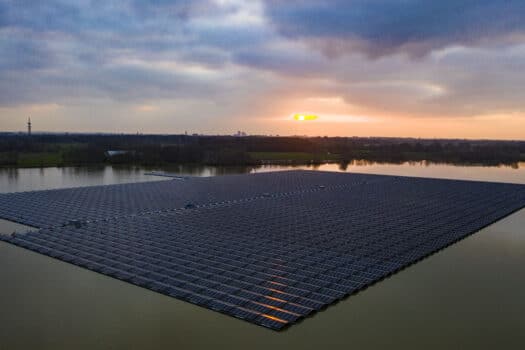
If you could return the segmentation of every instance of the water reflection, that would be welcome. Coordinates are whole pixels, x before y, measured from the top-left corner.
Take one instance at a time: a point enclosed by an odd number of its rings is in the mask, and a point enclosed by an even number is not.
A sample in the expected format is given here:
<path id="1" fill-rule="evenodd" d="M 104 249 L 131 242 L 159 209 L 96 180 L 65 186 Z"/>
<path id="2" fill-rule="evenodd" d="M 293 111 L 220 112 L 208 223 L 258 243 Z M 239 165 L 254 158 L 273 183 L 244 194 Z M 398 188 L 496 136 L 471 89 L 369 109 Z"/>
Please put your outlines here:
<path id="1" fill-rule="evenodd" d="M 249 173 L 254 171 L 261 166 L 210 166 L 198 164 L 178 164 L 176 165 L 172 165 L 161 167 L 149 167 L 141 168 L 151 171 L 160 171 L 172 173 L 182 175 L 199 176 L 203 177 L 210 176 L 226 175 L 231 174 L 238 174 Z"/>
<path id="2" fill-rule="evenodd" d="M 17 168 L 1 168 L 0 166 L 0 176 L 4 176 L 8 178 L 15 179 L 17 178 L 19 173 L 19 169 Z"/>
<path id="3" fill-rule="evenodd" d="M 23 233 L 34 230 L 37 230 L 37 228 L 26 225 L 20 224 L 12 221 L 6 220 L 0 218 L 0 235 L 9 235 L 16 232 L 17 233 Z"/>
<path id="4" fill-rule="evenodd" d="M 168 172 L 184 176 L 212 176 L 298 169 L 364 173 L 459 179 L 506 182 L 525 183 L 525 162 L 508 165 L 491 166 L 483 165 L 463 165 L 443 164 L 425 161 L 413 161 L 396 164 L 378 162 L 366 160 L 354 160 L 346 163 L 331 163 L 299 165 L 221 166 L 210 166 L 194 164 L 183 164 L 160 167 L 145 167 L 129 165 L 107 166 L 89 166 L 54 168 L 0 168 L 0 192 L 10 192 L 108 184 L 112 184 L 145 181 L 160 181 L 168 179 L 144 174 L 151 171 Z"/>
<path id="5" fill-rule="evenodd" d="M 507 168 L 518 169 L 525 166 L 525 162 L 501 163 L 472 163 L 456 162 L 458 163 L 450 162 L 440 162 L 424 160 L 418 161 L 375 161 L 363 159 L 356 159 L 349 161 L 343 161 L 338 163 L 340 170 L 345 171 L 349 165 L 356 166 L 368 166 L 378 164 L 388 165 L 386 164 L 398 165 L 423 166 L 442 165 L 454 166 L 469 167 L 490 167 Z"/>
<path id="6" fill-rule="evenodd" d="M 99 166 L 97 167 L 74 167 L 52 168 L 32 168 L 10 169 L 4 168 L 0 169 L 0 192 L 12 192 L 49 189 L 54 188 L 61 188 L 110 184 L 148 181 L 156 181 L 165 180 L 158 177 L 144 175 L 144 169 L 139 167 L 127 167 L 129 168 L 106 166 Z"/>

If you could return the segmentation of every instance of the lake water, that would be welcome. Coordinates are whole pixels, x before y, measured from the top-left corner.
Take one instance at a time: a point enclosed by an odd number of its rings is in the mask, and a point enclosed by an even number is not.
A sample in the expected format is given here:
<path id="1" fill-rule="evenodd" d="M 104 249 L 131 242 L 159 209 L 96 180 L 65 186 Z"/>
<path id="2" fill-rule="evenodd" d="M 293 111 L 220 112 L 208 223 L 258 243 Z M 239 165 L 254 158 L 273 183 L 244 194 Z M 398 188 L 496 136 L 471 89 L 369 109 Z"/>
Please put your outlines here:
<path id="1" fill-rule="evenodd" d="M 272 331 L 137 287 L 54 259 L 0 242 L 0 349 L 97 349 L 148 349 L 216 347 L 234 349 L 303 348 L 350 347 L 354 348 L 433 349 L 453 348 L 472 349 L 521 348 L 525 341 L 525 228 L 525 210 L 522 210 L 440 252 L 280 333 Z M 14 169 L 0 169 L 0 192 L 8 192 L 144 181 L 167 181 L 160 177 L 144 175 L 146 171 L 156 170 L 199 176 L 295 169 L 342 171 L 338 164 L 326 164 L 315 167 L 298 166 L 228 167 L 179 166 L 162 169 L 148 169 L 133 167 Z M 389 164 L 353 162 L 344 171 L 368 173 L 525 183 L 525 162 L 512 167 L 459 166 L 421 163 Z M 0 222 L 0 231 L 9 232 L 13 228 L 10 223 Z"/>
<path id="2" fill-rule="evenodd" d="M 291 166 L 281 165 L 219 167 L 192 165 L 184 165 L 161 168 L 147 168 L 130 166 L 124 167 L 114 167 L 110 166 L 98 167 L 31 168 L 18 169 L 8 168 L 0 168 L 0 192 L 12 192 L 61 188 L 147 181 L 154 181 L 167 180 L 164 178 L 144 174 L 151 171 L 160 171 L 193 176 L 212 176 L 232 174 L 289 170 L 294 169 L 303 169 L 327 171 L 339 171 L 380 174 L 459 179 L 504 182 L 525 183 L 525 163 L 519 163 L 514 166 L 460 166 L 445 164 L 437 164 L 422 162 L 415 162 L 399 164 L 382 164 L 365 161 L 355 161 L 342 169 L 339 164 L 325 164 L 313 166 Z"/>

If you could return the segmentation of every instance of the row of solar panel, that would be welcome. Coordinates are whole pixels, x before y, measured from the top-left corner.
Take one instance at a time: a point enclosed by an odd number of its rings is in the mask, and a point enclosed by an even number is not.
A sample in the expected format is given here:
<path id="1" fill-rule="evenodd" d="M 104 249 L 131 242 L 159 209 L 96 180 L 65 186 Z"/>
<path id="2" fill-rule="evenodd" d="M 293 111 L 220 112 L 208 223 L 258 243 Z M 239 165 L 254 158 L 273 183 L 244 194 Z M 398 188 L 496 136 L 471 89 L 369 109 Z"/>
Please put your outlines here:
<path id="1" fill-rule="evenodd" d="M 187 210 L 167 211 L 116 218 L 75 226 L 59 227 L 3 238 L 15 244 L 184 300 L 274 329 L 279 329 L 432 253 L 525 205 L 525 186 L 373 176 L 366 182 L 367 176 L 346 175 L 349 183 L 357 184 L 349 187 L 344 183 L 326 187 L 306 188 L 259 197 L 255 200 L 237 199 L 218 205 L 206 205 Z M 303 173 L 285 175 L 285 182 L 305 183 Z M 246 179 L 239 176 L 237 183 L 247 183 Z M 232 181 L 229 186 L 238 186 Z"/>
<path id="2" fill-rule="evenodd" d="M 56 190 L 8 194 L 0 196 L 0 216 L 5 210 L 8 214 L 8 219 L 13 219 L 17 221 L 33 220 L 27 224 L 46 227 L 66 222 L 72 219 L 96 219 L 126 215 L 132 213 L 137 213 L 154 208 L 167 208 L 180 207 L 189 200 L 208 202 L 210 198 L 225 197 L 229 200 L 236 197 L 241 198 L 251 195 L 261 194 L 264 189 L 260 189 L 255 186 L 239 186 L 239 180 L 246 179 L 240 183 L 248 184 L 262 178 L 265 185 L 299 182 L 297 178 L 307 178 L 301 185 L 303 189 L 319 185 L 313 183 L 312 178 L 323 183 L 348 184 L 370 183 L 384 181 L 383 177 L 370 175 L 324 174 L 320 176 L 314 172 L 307 172 L 292 176 L 289 172 L 284 172 L 277 175 L 262 174 L 255 176 L 246 176 L 234 177 L 228 176 L 209 179 L 192 179 L 192 183 L 185 187 L 178 185 L 181 181 L 168 181 L 133 184 L 87 187 L 64 190 Z M 424 179 L 410 179 L 393 177 L 389 182 L 403 183 L 408 181 L 424 183 Z M 270 194 L 285 192 L 282 186 L 274 188 L 270 187 L 266 188 Z M 231 185 L 232 179 L 236 185 L 233 189 L 224 190 L 225 185 Z M 454 181 L 444 181 L 447 186 L 454 185 Z M 16 204 L 16 198 L 24 199 L 23 203 Z M 45 203 L 34 197 L 40 197 Z M 302 188 L 296 184 L 295 189 Z M 204 188 L 196 190 L 200 186 Z"/>
<path id="3" fill-rule="evenodd" d="M 290 182 L 291 174 L 284 172 L 275 177 L 265 174 L 249 176 L 249 181 L 243 180 L 244 186 L 239 186 L 238 180 L 228 176 L 209 179 L 192 179 L 191 183 L 176 181 L 161 181 L 133 184 L 85 187 L 71 189 L 42 191 L 19 193 L 12 193 L 0 195 L 0 216 L 9 219 L 41 227 L 49 227 L 64 223 L 73 219 L 91 220 L 140 213 L 146 211 L 163 210 L 183 207 L 186 203 L 191 202 L 211 204 L 246 198 L 255 195 L 261 196 L 267 192 L 273 195 L 286 193 L 283 183 Z M 289 192 L 312 189 L 317 186 L 313 181 L 319 177 L 314 173 L 305 173 L 298 177 L 306 180 L 298 181 L 296 176 L 292 182 L 297 182 L 294 187 L 287 188 Z M 225 189 L 224 184 L 231 184 L 236 180 L 234 188 Z M 334 181 L 324 180 L 328 183 L 342 184 L 341 180 Z M 249 185 L 255 181 L 258 186 Z"/>

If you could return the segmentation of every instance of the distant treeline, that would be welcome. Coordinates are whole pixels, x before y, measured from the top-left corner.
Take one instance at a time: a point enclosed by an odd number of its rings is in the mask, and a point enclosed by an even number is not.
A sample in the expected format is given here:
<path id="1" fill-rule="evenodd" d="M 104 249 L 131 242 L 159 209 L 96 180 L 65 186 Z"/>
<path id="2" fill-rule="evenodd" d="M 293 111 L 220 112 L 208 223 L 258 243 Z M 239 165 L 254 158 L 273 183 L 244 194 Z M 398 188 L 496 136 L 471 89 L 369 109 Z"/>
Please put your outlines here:
<path id="1" fill-rule="evenodd" d="M 89 134 L 35 134 L 31 136 L 13 133 L 2 133 L 0 137 L 0 166 L 53 166 L 113 163 L 148 165 L 159 165 L 175 163 L 194 163 L 212 165 L 250 165 L 275 162 L 302 163 L 321 163 L 325 161 L 335 161 L 343 164 L 358 159 L 382 162 L 422 161 L 495 165 L 500 164 L 512 164 L 525 160 L 525 141 L 505 141 L 387 138 L 326 137 L 212 136 L 168 135 L 111 135 Z M 108 157 L 107 150 L 129 151 L 123 154 Z"/>

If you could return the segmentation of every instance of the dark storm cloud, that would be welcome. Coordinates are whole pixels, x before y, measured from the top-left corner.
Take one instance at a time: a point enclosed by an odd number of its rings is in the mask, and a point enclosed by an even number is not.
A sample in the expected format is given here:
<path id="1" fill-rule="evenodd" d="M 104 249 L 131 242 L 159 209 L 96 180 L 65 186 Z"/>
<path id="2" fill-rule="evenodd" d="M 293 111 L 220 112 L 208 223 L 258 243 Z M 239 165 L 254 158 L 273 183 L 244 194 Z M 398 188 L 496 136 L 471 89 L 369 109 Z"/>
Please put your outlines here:
<path id="1" fill-rule="evenodd" d="M 416 0 L 334 0 L 330 1 L 314 0 L 267 0 L 267 14 L 280 33 L 293 38 L 309 39 L 323 46 L 328 50 L 362 50 L 369 54 L 378 56 L 401 51 L 416 55 L 426 53 L 431 50 L 453 44 L 473 45 L 484 41 L 525 31 L 525 0 L 444 0 L 438 1 Z"/>

